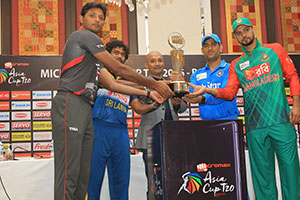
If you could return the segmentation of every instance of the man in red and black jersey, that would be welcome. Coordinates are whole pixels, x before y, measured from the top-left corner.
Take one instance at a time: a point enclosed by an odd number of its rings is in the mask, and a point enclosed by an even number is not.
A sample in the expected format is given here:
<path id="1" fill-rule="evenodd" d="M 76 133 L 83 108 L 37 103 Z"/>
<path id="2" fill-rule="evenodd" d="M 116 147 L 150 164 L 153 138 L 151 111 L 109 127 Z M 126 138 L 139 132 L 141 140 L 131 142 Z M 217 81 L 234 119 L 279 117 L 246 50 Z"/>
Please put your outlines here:
<path id="1" fill-rule="evenodd" d="M 89 181 L 91 159 L 94 136 L 92 121 L 92 106 L 96 97 L 96 93 L 98 86 L 98 77 L 100 70 L 104 65 L 115 74 L 126 79 L 155 90 L 164 97 L 169 97 L 174 95 L 165 82 L 161 81 L 157 81 L 141 76 L 131 68 L 119 62 L 105 50 L 104 46 L 101 40 L 97 35 L 101 30 L 105 22 L 106 10 L 105 6 L 102 4 L 91 2 L 84 5 L 81 11 L 80 22 L 81 25 L 80 30 L 73 32 L 70 36 L 65 46 L 63 57 L 60 82 L 57 93 L 53 101 L 52 114 L 53 133 L 55 152 L 55 200 L 83 200 L 86 194 Z"/>

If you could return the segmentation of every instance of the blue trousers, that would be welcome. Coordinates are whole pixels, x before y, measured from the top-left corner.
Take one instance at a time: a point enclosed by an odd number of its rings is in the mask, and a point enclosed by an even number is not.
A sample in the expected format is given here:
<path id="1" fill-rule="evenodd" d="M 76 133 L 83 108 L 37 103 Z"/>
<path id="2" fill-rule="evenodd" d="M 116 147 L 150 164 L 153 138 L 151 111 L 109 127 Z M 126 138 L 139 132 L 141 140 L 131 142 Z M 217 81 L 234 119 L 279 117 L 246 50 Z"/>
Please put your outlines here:
<path id="1" fill-rule="evenodd" d="M 99 200 L 100 196 L 101 188 L 106 166 L 108 171 L 109 185 L 110 196 L 111 200 L 128 200 L 128 193 L 130 173 L 130 159 L 129 140 L 127 127 L 123 125 L 115 124 L 107 122 L 97 119 L 93 119 L 94 130 L 95 132 L 95 136 L 93 148 L 91 170 L 90 181 L 88 189 L 88 200 Z"/>

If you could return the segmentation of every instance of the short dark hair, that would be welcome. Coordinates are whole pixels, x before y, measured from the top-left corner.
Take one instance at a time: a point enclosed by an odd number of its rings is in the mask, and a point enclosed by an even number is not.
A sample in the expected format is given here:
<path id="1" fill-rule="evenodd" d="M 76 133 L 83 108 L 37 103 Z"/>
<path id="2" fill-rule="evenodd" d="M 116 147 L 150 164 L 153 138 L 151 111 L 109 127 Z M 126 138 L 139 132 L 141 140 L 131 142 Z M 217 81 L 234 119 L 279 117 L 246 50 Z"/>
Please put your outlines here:
<path id="1" fill-rule="evenodd" d="M 84 16 L 88 11 L 90 9 L 94 8 L 98 8 L 102 10 L 104 15 L 104 20 L 106 17 L 106 5 L 102 3 L 90 2 L 87 3 L 82 7 L 81 12 L 81 16 L 84 17 Z"/>
<path id="2" fill-rule="evenodd" d="M 109 42 L 108 42 L 105 47 L 108 52 L 111 53 L 111 52 L 114 48 L 118 47 L 122 48 L 125 52 L 125 62 L 128 58 L 129 53 L 129 49 L 123 42 L 123 41 L 118 40 L 114 40 Z"/>

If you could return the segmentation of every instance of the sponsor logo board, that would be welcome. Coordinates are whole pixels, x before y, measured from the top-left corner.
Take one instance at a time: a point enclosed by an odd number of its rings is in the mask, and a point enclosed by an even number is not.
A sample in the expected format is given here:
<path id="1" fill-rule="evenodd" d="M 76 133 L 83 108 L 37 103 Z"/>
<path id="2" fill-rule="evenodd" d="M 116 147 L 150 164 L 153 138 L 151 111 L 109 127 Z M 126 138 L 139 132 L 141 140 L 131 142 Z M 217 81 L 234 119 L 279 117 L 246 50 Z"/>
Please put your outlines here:
<path id="1" fill-rule="evenodd" d="M 0 131 L 9 131 L 10 129 L 9 122 L 3 122 L 5 123 L 0 123 Z"/>
<path id="2" fill-rule="evenodd" d="M 0 91 L 0 100 L 9 100 L 10 97 L 9 92 L 10 91 Z"/>
<path id="3" fill-rule="evenodd" d="M 34 142 L 33 145 L 33 151 L 50 151 L 50 142 Z"/>
<path id="4" fill-rule="evenodd" d="M 199 116 L 199 108 L 191 108 L 191 116 Z"/>
<path id="5" fill-rule="evenodd" d="M 0 121 L 9 121 L 10 117 L 10 113 L 8 112 L 0 112 Z"/>
<path id="6" fill-rule="evenodd" d="M 31 99 L 31 95 L 30 91 L 12 91 L 11 94 L 11 99 L 14 100 L 26 100 Z"/>
<path id="7" fill-rule="evenodd" d="M 11 139 L 12 137 L 12 141 L 31 141 L 31 132 L 13 132 L 10 134 L 12 134 Z"/>
<path id="8" fill-rule="evenodd" d="M 240 115 L 244 115 L 244 107 L 238 107 L 238 109 L 240 113 Z"/>
<path id="9" fill-rule="evenodd" d="M 33 124 L 33 130 L 52 130 L 52 125 L 51 121 L 34 121 Z"/>
<path id="10" fill-rule="evenodd" d="M 10 104 L 11 103 L 7 101 L 3 101 L 1 102 L 0 103 L 0 110 L 9 110 Z"/>
<path id="11" fill-rule="evenodd" d="M 178 113 L 178 116 L 181 117 L 190 116 L 190 113 L 188 108 L 187 110 L 186 110 L 182 113 Z"/>
<path id="12" fill-rule="evenodd" d="M 51 103 L 53 102 L 49 101 L 34 101 L 33 104 L 33 110 L 47 110 L 51 109 Z"/>
<path id="13" fill-rule="evenodd" d="M 9 141 L 10 139 L 10 133 L 8 132 L 2 132 L 4 133 L 0 133 L 0 140 L 2 140 L 2 142 Z"/>
<path id="14" fill-rule="evenodd" d="M 11 110 L 30 110 L 31 108 L 31 102 L 29 101 L 12 101 L 11 104 Z"/>
<path id="15" fill-rule="evenodd" d="M 30 120 L 31 118 L 31 112 L 12 112 L 12 120 Z"/>
<path id="16" fill-rule="evenodd" d="M 50 99 L 52 98 L 51 91 L 32 91 L 32 99 Z"/>
<path id="17" fill-rule="evenodd" d="M 33 116 L 32 115 L 33 120 L 50 120 L 51 118 L 51 111 L 34 111 L 32 112 Z"/>
<path id="18" fill-rule="evenodd" d="M 52 132 L 50 131 L 47 131 L 43 132 L 33 132 L 33 140 L 52 140 Z"/>
<path id="19" fill-rule="evenodd" d="M 11 122 L 11 127 L 12 131 L 19 130 L 31 130 L 31 122 Z"/>
<path id="20" fill-rule="evenodd" d="M 27 142 L 28 143 L 12 143 L 12 148 L 14 152 L 30 152 L 31 150 L 31 143 Z"/>

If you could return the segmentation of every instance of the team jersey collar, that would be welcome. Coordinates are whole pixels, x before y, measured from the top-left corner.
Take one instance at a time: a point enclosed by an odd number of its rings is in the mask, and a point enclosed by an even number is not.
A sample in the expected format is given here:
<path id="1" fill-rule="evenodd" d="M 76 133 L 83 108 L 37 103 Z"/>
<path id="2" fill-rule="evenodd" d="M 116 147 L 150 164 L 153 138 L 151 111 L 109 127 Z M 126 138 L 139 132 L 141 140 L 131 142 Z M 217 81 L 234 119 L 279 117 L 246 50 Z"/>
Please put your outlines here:
<path id="1" fill-rule="evenodd" d="M 217 67 L 212 71 L 215 71 L 219 69 L 220 67 L 223 68 L 226 66 L 226 61 L 224 60 L 222 60 L 218 67 Z M 208 65 L 208 63 L 206 63 L 205 68 L 205 70 L 209 70 L 210 72 L 210 69 Z"/>
<path id="2" fill-rule="evenodd" d="M 256 37 L 256 45 L 254 49 L 250 51 L 248 51 L 243 47 L 245 46 L 242 46 L 242 50 L 248 55 L 252 55 L 252 52 L 255 51 L 257 51 L 255 50 L 261 46 L 261 44 Z"/>
<path id="3" fill-rule="evenodd" d="M 81 26 L 80 25 L 79 30 L 87 30 L 85 27 Z"/>

